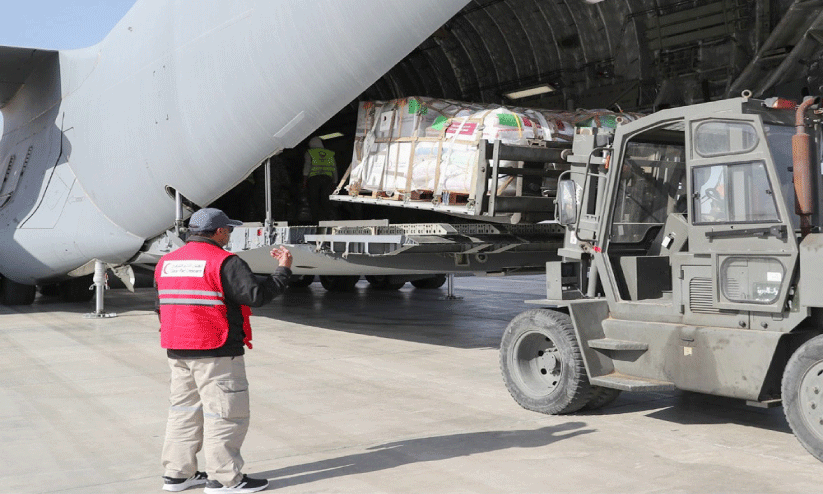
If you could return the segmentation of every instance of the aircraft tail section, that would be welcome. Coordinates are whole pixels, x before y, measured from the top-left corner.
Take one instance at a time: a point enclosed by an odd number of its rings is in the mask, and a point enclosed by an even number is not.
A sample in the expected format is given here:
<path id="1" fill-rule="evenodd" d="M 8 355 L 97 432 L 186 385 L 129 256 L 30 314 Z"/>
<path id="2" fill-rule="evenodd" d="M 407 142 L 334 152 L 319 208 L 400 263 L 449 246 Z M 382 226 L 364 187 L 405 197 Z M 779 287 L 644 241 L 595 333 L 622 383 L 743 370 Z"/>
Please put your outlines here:
<path id="1" fill-rule="evenodd" d="M 46 63 L 57 58 L 57 51 L 18 47 L 0 46 L 0 109 L 4 108 L 14 97 L 33 72 L 39 67 Z"/>

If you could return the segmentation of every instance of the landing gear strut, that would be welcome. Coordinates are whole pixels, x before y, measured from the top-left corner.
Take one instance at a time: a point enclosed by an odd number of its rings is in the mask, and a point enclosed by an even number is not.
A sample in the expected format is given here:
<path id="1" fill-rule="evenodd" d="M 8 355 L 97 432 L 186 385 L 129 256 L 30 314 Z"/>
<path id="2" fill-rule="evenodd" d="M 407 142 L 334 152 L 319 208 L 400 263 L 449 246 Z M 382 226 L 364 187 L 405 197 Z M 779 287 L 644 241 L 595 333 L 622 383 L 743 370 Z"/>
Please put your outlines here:
<path id="1" fill-rule="evenodd" d="M 83 318 L 110 318 L 117 317 L 117 313 L 107 313 L 104 309 L 104 291 L 108 288 L 106 280 L 106 264 L 98 260 L 95 263 L 95 270 L 93 278 L 96 298 L 96 310 L 92 313 L 85 314 Z"/>

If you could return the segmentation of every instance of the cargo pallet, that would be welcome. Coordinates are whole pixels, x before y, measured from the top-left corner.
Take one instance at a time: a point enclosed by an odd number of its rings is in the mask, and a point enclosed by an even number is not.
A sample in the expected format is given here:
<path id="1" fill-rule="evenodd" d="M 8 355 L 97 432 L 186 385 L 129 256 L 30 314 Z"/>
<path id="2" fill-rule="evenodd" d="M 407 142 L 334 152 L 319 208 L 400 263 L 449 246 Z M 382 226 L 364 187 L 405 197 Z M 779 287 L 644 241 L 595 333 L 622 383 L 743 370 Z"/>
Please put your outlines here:
<path id="1" fill-rule="evenodd" d="M 515 145 L 505 144 L 498 140 L 491 142 L 481 139 L 473 169 L 473 190 L 468 193 L 444 190 L 438 194 L 432 190 L 398 190 L 392 191 L 359 189 L 353 188 L 348 195 L 339 193 L 348 175 L 344 176 L 340 186 L 331 199 L 335 201 L 430 210 L 492 222 L 517 223 L 524 221 L 554 220 L 554 197 L 557 189 L 541 188 L 541 195 L 524 190 L 523 177 L 533 177 L 555 179 L 571 168 L 565 160 L 571 152 L 571 142 L 545 142 L 540 145 Z M 515 195 L 503 195 L 503 191 L 514 182 Z M 520 162 L 519 166 L 501 166 L 501 161 L 513 161 Z M 411 175 L 411 169 L 406 172 Z"/>

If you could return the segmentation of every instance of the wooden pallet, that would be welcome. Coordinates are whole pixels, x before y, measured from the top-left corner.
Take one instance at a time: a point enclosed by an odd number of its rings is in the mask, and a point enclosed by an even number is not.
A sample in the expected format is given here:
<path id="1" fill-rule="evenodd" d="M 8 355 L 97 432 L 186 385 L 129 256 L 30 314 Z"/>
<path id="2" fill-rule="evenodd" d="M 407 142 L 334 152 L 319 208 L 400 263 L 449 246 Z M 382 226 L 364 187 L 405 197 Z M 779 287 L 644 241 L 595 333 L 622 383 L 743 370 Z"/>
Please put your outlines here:
<path id="1" fill-rule="evenodd" d="M 450 192 L 446 191 L 437 196 L 432 190 L 414 190 L 409 192 L 397 191 L 391 196 L 389 192 L 382 190 L 376 190 L 360 189 L 355 192 L 350 192 L 350 195 L 358 197 L 380 199 L 392 201 L 429 202 L 446 205 L 465 205 L 469 200 L 469 193 Z"/>
<path id="2" fill-rule="evenodd" d="M 409 200 L 414 201 L 430 201 L 434 198 L 434 194 L 432 190 L 413 190 L 407 194 Z"/>
<path id="3" fill-rule="evenodd" d="M 464 205 L 468 202 L 469 194 L 465 193 L 461 193 L 444 191 L 442 195 L 442 200 L 443 204 L 448 205 Z"/>

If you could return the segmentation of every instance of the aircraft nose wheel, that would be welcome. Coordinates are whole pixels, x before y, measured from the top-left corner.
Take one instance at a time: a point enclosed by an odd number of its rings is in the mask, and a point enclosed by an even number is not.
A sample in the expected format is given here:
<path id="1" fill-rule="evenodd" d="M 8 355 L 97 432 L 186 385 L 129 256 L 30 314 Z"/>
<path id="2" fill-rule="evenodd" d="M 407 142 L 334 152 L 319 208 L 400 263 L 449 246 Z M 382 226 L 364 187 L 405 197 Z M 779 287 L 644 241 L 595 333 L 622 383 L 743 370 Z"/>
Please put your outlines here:
<path id="1" fill-rule="evenodd" d="M 819 460 L 823 462 L 823 334 L 813 338 L 805 343 L 792 355 L 787 364 L 784 372 L 782 384 L 782 396 L 784 412 L 790 426 L 799 442 L 813 455 Z"/>

